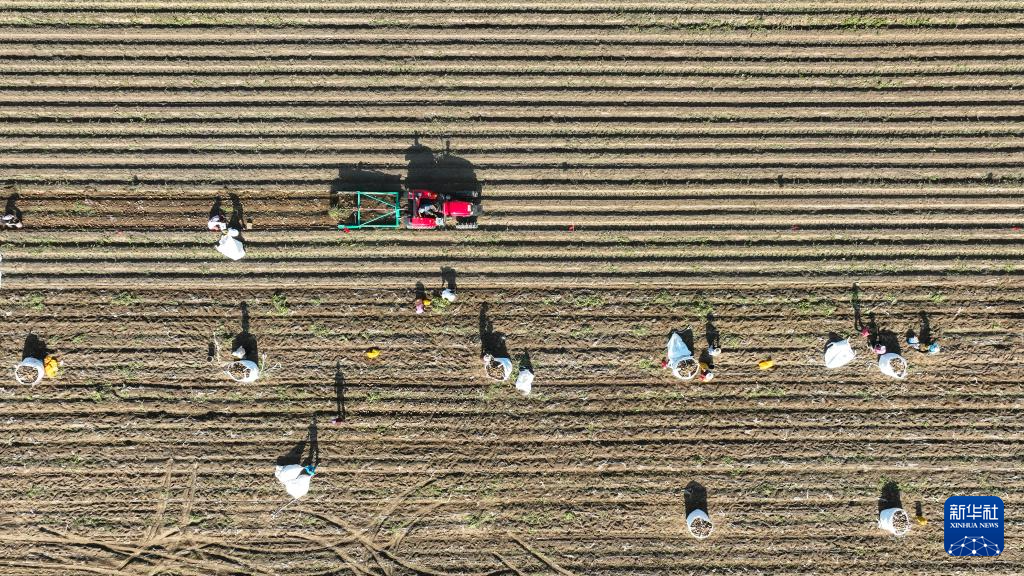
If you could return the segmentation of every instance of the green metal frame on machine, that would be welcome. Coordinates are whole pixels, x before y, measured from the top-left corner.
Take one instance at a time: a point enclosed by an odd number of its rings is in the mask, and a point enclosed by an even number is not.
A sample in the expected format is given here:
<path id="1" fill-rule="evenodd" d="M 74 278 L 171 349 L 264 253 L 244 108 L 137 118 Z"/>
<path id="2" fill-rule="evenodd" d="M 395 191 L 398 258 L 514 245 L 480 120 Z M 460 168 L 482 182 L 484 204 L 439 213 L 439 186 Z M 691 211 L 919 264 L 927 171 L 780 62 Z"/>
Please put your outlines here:
<path id="1" fill-rule="evenodd" d="M 353 211 L 356 221 L 352 224 L 339 224 L 338 229 L 383 228 L 399 228 L 401 224 L 401 211 L 400 206 L 401 192 L 374 192 L 356 191 L 356 205 Z M 363 201 L 364 197 L 367 201 L 367 215 L 376 214 L 375 216 L 364 221 L 363 217 L 364 213 Z M 393 220 L 380 223 L 384 219 Z"/>

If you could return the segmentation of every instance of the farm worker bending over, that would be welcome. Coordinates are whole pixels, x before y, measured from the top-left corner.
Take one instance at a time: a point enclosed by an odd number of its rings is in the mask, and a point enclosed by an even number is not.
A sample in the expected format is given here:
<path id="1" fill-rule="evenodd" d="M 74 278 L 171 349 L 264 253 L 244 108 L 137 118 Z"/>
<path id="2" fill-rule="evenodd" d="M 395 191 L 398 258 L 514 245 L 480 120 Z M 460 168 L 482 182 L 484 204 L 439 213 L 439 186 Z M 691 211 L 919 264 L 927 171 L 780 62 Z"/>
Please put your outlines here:
<path id="1" fill-rule="evenodd" d="M 932 337 L 929 318 L 927 312 L 920 312 L 921 322 L 920 331 L 916 333 L 912 330 L 908 330 L 906 341 L 910 347 L 920 352 L 930 354 L 936 354 L 940 352 L 941 348 L 937 338 Z"/>
<path id="2" fill-rule="evenodd" d="M 513 368 L 511 359 L 507 357 L 495 357 L 490 354 L 486 354 L 483 358 L 485 373 L 488 377 L 496 380 L 503 381 L 507 380 L 511 375 Z"/>
<path id="3" fill-rule="evenodd" d="M 298 464 L 291 464 L 284 466 L 277 465 L 275 471 L 275 476 L 284 487 L 289 495 L 296 499 L 303 498 L 308 492 L 311 479 L 315 474 L 315 466 L 311 465 L 304 467 Z"/>
<path id="4" fill-rule="evenodd" d="M 907 343 L 914 349 L 929 354 L 936 354 L 941 351 L 941 347 L 937 341 L 933 341 L 929 343 L 922 343 L 917 336 L 911 336 L 907 338 Z"/>
<path id="5" fill-rule="evenodd" d="M 217 196 L 211 209 L 209 214 L 208 229 L 212 231 L 222 232 L 226 230 L 228 222 L 225 214 L 221 206 L 222 201 L 220 196 Z"/>
<path id="6" fill-rule="evenodd" d="M 449 267 L 443 267 L 441 272 L 443 289 L 440 294 L 441 298 L 450 303 L 454 302 L 456 299 L 456 274 L 455 270 Z"/>
<path id="7" fill-rule="evenodd" d="M 229 222 L 221 206 L 221 198 L 217 196 L 209 213 L 208 230 L 221 233 L 219 241 L 215 244 L 215 248 L 221 253 L 232 260 L 239 260 L 245 256 L 245 252 L 239 229 L 241 225 L 241 206 L 236 196 L 232 196 L 232 202 L 235 207 L 231 221 Z"/>
<path id="8" fill-rule="evenodd" d="M 669 369 L 676 378 L 683 380 L 689 380 L 694 378 L 700 370 L 700 366 L 696 361 L 690 348 L 683 339 L 679 332 L 673 331 L 668 339 L 665 367 Z"/>
<path id="9" fill-rule="evenodd" d="M 3 225 L 7 228 L 19 229 L 23 227 L 22 220 L 22 211 L 16 207 L 16 202 L 19 197 L 17 193 L 9 195 L 5 208 L 5 212 L 3 218 Z"/>
<path id="10" fill-rule="evenodd" d="M 240 346 L 231 353 L 235 361 L 230 364 L 225 372 L 232 380 L 243 383 L 249 383 L 254 382 L 260 377 L 260 370 L 258 364 L 252 360 L 248 359 L 250 355 L 244 346 Z"/>

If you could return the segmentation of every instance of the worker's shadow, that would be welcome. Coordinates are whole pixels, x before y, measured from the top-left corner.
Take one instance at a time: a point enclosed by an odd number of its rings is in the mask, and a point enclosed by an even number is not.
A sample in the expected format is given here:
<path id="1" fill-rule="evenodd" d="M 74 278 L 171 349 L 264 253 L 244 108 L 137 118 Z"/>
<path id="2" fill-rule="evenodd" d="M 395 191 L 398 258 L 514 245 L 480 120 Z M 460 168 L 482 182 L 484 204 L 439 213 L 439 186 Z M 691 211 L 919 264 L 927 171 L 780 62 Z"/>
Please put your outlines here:
<path id="1" fill-rule="evenodd" d="M 684 490 L 685 517 L 697 510 L 701 510 L 708 512 L 707 492 L 705 487 L 701 484 L 695 481 L 691 481 L 686 486 Z"/>
<path id="2" fill-rule="evenodd" d="M 238 195 L 232 192 L 229 197 L 232 207 L 232 212 L 227 227 L 239 231 L 237 238 L 238 242 L 244 242 L 243 231 L 245 228 L 245 215 L 242 203 Z"/>
<path id="3" fill-rule="evenodd" d="M 236 351 L 240 346 L 244 351 L 243 359 L 259 364 L 259 356 L 257 340 L 250 331 L 250 315 L 248 306 L 246 302 L 242 302 L 241 307 L 241 332 L 235 336 L 232 342 L 231 350 Z"/>
<path id="4" fill-rule="evenodd" d="M 346 389 L 346 382 L 342 371 L 340 362 L 336 362 L 334 381 L 334 386 L 336 398 L 336 406 L 337 410 L 335 422 L 344 422 L 346 417 L 345 395 Z"/>
<path id="5" fill-rule="evenodd" d="M 713 314 L 709 312 L 706 316 L 705 329 L 705 334 L 707 345 L 705 349 L 700 352 L 699 358 L 699 362 L 705 364 L 710 369 L 714 369 L 714 358 L 711 354 L 711 350 L 721 348 L 720 341 L 720 334 L 714 323 L 714 318 Z M 691 330 L 691 339 L 693 338 Z"/>
<path id="6" fill-rule="evenodd" d="M 534 369 L 529 351 L 525 351 L 521 354 L 520 354 L 518 359 L 519 363 L 519 371 L 521 372 L 525 370 L 534 373 Z"/>
<path id="7" fill-rule="evenodd" d="M 497 358 L 509 358 L 505 335 L 503 333 L 494 331 L 493 325 L 489 317 L 489 304 L 483 303 L 480 308 L 479 325 L 479 331 L 481 343 L 481 357 L 488 355 Z"/>
<path id="8" fill-rule="evenodd" d="M 303 466 L 318 466 L 320 461 L 317 437 L 317 425 L 314 417 L 309 426 L 307 433 L 307 438 L 298 442 L 287 452 L 277 458 L 276 463 L 279 466 L 286 466 L 296 464 L 300 464 Z M 306 449 L 308 445 L 310 451 L 306 454 Z"/>
<path id="9" fill-rule="evenodd" d="M 451 152 L 450 142 L 446 141 L 445 151 L 436 155 L 431 148 L 421 143 L 417 134 L 413 144 L 406 150 L 405 157 L 408 163 L 406 183 L 410 189 L 425 188 L 438 193 L 458 196 L 462 193 L 473 192 L 478 196 L 482 190 L 482 184 L 477 177 L 475 165 L 470 161 Z"/>
<path id="10" fill-rule="evenodd" d="M 901 492 L 898 483 L 894 481 L 888 481 L 883 486 L 878 502 L 878 512 L 891 508 L 902 508 Z"/>
<path id="11" fill-rule="evenodd" d="M 31 358 L 44 359 L 51 354 L 45 341 L 33 333 L 29 333 L 26 337 L 23 348 L 22 359 Z"/>
<path id="12" fill-rule="evenodd" d="M 920 345 L 928 346 L 933 343 L 933 338 L 930 323 L 930 317 L 926 311 L 919 312 L 920 322 L 919 330 L 915 333 L 914 329 L 909 329 L 905 335 L 908 340 L 912 337 L 917 336 Z"/>
<path id="13" fill-rule="evenodd" d="M 883 329 L 877 332 L 876 342 L 885 347 L 886 353 L 894 353 L 900 355 L 902 354 L 902 347 L 900 338 L 893 330 Z"/>
<path id="14" fill-rule="evenodd" d="M 861 306 L 859 285 L 855 282 L 852 286 L 851 295 L 851 301 L 854 317 L 854 330 L 859 334 L 865 327 L 862 318 L 862 310 Z"/>
<path id="15" fill-rule="evenodd" d="M 879 328 L 874 312 L 868 314 L 868 320 L 866 326 L 869 336 L 869 345 L 873 347 L 879 345 L 884 346 L 887 353 L 902 354 L 902 348 L 899 336 L 891 330 Z"/>
<path id="16" fill-rule="evenodd" d="M 225 216 L 223 208 L 223 202 L 221 196 L 216 196 L 209 212 L 209 220 L 219 216 L 221 217 Z"/>
<path id="17" fill-rule="evenodd" d="M 706 316 L 705 329 L 706 340 L 709 348 L 720 348 L 720 333 L 714 323 L 715 319 L 713 314 L 709 312 Z"/>
<path id="18" fill-rule="evenodd" d="M 441 268 L 441 272 L 442 290 L 446 288 L 451 290 L 453 293 L 456 292 L 456 271 L 454 268 L 445 266 Z"/>

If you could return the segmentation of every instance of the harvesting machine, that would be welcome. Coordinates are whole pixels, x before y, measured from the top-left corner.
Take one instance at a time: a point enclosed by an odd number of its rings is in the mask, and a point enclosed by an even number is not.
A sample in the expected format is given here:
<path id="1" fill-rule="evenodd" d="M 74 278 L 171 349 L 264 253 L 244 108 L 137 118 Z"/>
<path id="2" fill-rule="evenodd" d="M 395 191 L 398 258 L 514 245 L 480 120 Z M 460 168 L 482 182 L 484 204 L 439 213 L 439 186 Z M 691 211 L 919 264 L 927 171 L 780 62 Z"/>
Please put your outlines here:
<path id="1" fill-rule="evenodd" d="M 399 176 L 357 167 L 342 167 L 331 188 L 332 212 L 339 220 L 339 229 L 380 228 L 398 228 L 403 225 L 409 229 L 477 229 L 477 218 L 483 213 L 481 200 L 482 184 L 477 178 L 473 164 L 467 160 L 452 154 L 448 142 L 444 152 L 436 154 L 416 138 L 412 146 L 406 150 L 405 158 L 408 162 L 408 174 L 403 184 Z"/>

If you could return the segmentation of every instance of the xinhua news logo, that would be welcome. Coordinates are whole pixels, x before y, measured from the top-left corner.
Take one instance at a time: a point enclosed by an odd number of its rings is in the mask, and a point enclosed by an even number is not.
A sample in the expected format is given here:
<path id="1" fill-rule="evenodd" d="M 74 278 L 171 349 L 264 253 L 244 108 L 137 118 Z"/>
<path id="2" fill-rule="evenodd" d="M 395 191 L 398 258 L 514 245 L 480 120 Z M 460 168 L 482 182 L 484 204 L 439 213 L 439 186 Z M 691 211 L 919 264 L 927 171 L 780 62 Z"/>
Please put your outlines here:
<path id="1" fill-rule="evenodd" d="M 952 556 L 996 556 L 1002 553 L 1004 548 L 1004 509 L 1002 500 L 994 496 L 955 496 L 947 499 L 944 505 L 944 544 L 946 552 Z"/>

